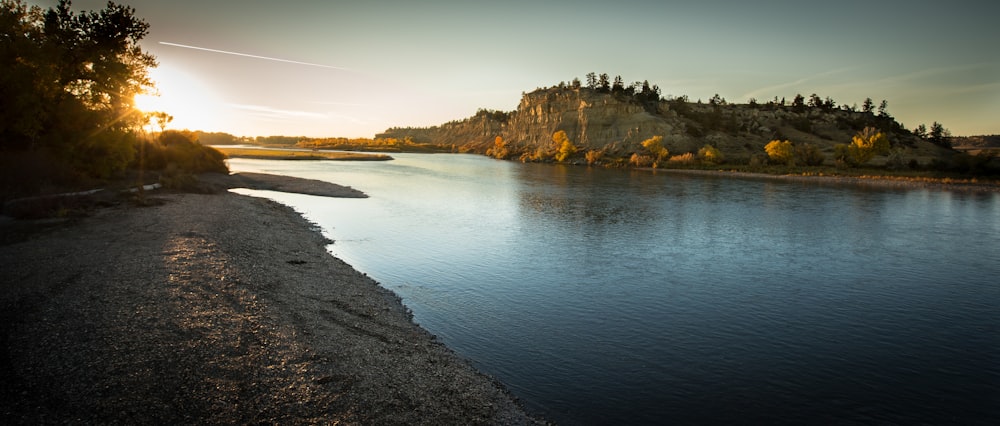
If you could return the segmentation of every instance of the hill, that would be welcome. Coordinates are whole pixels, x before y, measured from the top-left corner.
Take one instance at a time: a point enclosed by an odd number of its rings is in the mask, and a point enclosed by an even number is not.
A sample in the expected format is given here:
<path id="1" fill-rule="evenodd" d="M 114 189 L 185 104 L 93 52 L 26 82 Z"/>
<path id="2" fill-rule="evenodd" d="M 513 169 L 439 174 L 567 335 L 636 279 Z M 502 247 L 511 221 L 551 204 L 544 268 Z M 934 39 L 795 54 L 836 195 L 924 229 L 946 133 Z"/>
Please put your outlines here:
<path id="1" fill-rule="evenodd" d="M 950 142 L 956 149 L 965 150 L 995 149 L 1000 148 L 1000 135 L 982 135 L 980 136 L 954 137 L 950 137 Z"/>
<path id="2" fill-rule="evenodd" d="M 866 127 L 874 127 L 887 135 L 891 145 L 905 161 L 915 160 L 922 165 L 954 154 L 945 140 L 916 136 L 895 120 L 882 105 L 877 113 L 869 98 L 863 111 L 850 107 L 838 107 L 828 98 L 822 101 L 816 94 L 807 99 L 799 95 L 792 103 L 776 100 L 764 103 L 731 104 L 716 95 L 706 103 L 689 101 L 686 97 L 663 99 L 655 91 L 651 97 L 647 86 L 642 89 L 615 90 L 561 84 L 555 87 L 543 88 L 524 94 L 516 110 L 510 112 L 481 110 L 471 117 L 428 128 L 390 128 L 375 139 L 408 139 L 421 143 L 450 146 L 457 151 L 485 154 L 496 146 L 499 136 L 507 149 L 507 158 L 526 158 L 539 149 L 551 149 L 555 132 L 563 131 L 578 150 L 572 159 L 581 160 L 587 151 L 601 151 L 608 162 L 621 161 L 634 153 L 642 151 L 642 142 L 655 136 L 663 137 L 663 145 L 672 154 L 695 153 L 707 144 L 721 150 L 728 162 L 742 163 L 764 154 L 764 145 L 773 140 L 791 140 L 795 145 L 809 144 L 819 148 L 828 162 L 832 164 L 835 144 L 850 144 L 853 135 Z"/>

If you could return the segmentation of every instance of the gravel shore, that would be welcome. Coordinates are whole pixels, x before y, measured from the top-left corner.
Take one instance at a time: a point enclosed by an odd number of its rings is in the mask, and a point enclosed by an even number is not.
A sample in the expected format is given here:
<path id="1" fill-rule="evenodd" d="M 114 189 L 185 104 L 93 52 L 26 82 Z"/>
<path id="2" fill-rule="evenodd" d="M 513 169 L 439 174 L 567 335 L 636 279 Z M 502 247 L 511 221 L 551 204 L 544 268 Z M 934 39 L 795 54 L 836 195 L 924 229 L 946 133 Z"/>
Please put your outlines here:
<path id="1" fill-rule="evenodd" d="M 272 201 L 227 193 L 215 194 L 156 194 L 163 204 L 150 207 L 119 206 L 97 210 L 89 216 L 4 241 L 0 247 L 0 414 L 4 424 L 205 424 L 536 424 L 497 382 L 480 373 L 414 323 L 397 296 L 326 252 L 328 241 L 297 213 Z M 0 226 L 6 232 L 11 222 Z"/>

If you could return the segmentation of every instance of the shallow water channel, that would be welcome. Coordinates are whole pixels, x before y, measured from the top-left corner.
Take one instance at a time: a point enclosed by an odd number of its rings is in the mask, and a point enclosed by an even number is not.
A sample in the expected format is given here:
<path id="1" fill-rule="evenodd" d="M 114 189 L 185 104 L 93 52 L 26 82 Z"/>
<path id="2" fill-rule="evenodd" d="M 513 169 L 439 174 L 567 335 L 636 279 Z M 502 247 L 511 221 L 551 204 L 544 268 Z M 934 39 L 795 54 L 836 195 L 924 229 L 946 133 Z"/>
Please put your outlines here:
<path id="1" fill-rule="evenodd" d="M 337 162 L 230 160 L 231 169 L 327 180 L 367 192 L 369 199 L 336 199 L 248 190 L 293 206 L 335 240 L 331 252 L 401 296 L 419 323 L 481 370 L 501 380 L 531 410 L 561 424 L 750 423 L 975 423 L 1000 418 L 1000 195 L 917 189 L 892 189 L 813 183 L 711 177 L 497 161 L 481 156 L 397 154 L 389 162 Z"/>

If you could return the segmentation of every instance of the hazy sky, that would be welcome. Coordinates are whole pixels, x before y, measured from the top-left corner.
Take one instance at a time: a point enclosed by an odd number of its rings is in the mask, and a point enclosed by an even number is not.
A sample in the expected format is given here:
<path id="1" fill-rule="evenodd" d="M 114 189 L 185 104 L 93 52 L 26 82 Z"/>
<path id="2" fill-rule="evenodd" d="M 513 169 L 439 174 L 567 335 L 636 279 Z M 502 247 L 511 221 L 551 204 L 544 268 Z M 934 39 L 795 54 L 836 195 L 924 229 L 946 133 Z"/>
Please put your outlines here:
<path id="1" fill-rule="evenodd" d="M 843 103 L 860 105 L 866 97 L 888 101 L 889 112 L 909 128 L 939 120 L 956 135 L 1000 134 L 1000 1 L 908 1 L 848 0 L 816 2 L 799 0 L 731 1 L 578 1 L 514 0 L 418 1 L 131 0 L 119 2 L 135 7 L 137 15 L 152 25 L 143 46 L 161 63 L 154 75 L 159 81 L 162 108 L 176 117 L 172 127 L 230 132 L 239 135 L 371 136 L 391 126 L 431 126 L 473 115 L 480 108 L 515 110 L 523 93 L 579 78 L 591 71 L 659 85 L 664 94 L 707 100 L 716 92 L 732 103 L 815 94 Z M 75 11 L 102 9 L 106 0 L 77 0 L 72 4 Z M 57 1 L 28 0 L 47 8 Z"/>

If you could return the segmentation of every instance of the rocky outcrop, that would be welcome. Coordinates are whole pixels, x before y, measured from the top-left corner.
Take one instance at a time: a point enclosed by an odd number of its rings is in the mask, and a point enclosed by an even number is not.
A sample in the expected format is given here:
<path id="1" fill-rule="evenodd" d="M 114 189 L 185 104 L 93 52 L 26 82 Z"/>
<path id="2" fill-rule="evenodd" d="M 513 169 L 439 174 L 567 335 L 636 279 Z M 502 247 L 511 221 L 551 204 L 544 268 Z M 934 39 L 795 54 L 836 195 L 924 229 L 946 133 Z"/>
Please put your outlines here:
<path id="1" fill-rule="evenodd" d="M 564 131 L 581 152 L 588 150 L 603 150 L 611 156 L 625 156 L 642 150 L 641 142 L 654 136 L 661 136 L 665 147 L 672 153 L 694 152 L 708 143 L 720 148 L 729 156 L 746 156 L 761 152 L 766 143 L 774 139 L 791 139 L 797 143 L 810 143 L 830 152 L 834 143 L 850 143 L 852 135 L 869 124 L 891 133 L 893 143 L 913 144 L 916 139 L 890 117 L 877 117 L 873 114 L 840 109 L 769 104 L 760 105 L 689 102 L 685 100 L 662 100 L 646 104 L 622 93 L 614 94 L 586 88 L 552 87 L 524 94 L 516 110 L 509 113 L 481 110 L 472 117 L 429 128 L 393 128 L 375 137 L 410 138 L 417 142 L 451 145 L 457 150 L 484 153 L 493 146 L 497 136 L 501 136 L 512 152 L 530 152 L 540 147 L 551 147 L 553 133 Z"/>

